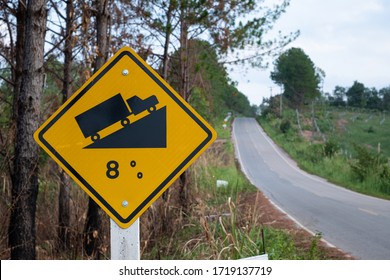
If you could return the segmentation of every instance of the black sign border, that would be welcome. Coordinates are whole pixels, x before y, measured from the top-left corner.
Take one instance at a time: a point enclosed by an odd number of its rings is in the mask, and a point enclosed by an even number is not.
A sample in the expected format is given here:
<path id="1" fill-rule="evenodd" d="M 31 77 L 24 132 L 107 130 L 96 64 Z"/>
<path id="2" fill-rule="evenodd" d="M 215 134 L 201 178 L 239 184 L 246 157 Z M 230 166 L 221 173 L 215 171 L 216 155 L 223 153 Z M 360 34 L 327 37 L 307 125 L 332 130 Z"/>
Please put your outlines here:
<path id="1" fill-rule="evenodd" d="M 174 177 L 183 169 L 185 165 L 189 162 L 211 141 L 213 134 L 208 128 L 178 97 L 167 87 L 135 56 L 129 51 L 124 51 L 122 52 L 97 75 L 87 86 L 83 88 L 80 93 L 68 103 L 38 134 L 39 139 L 47 148 L 94 196 L 99 201 L 104 205 L 107 210 L 115 216 L 117 220 L 124 224 L 128 223 L 143 210 L 146 206 L 168 183 Z M 126 55 L 130 57 L 141 69 L 169 95 L 187 114 L 206 132 L 207 136 L 201 144 L 191 153 L 187 157 L 138 207 L 127 217 L 123 218 L 93 187 L 54 149 L 45 139 L 44 135 L 66 112 L 106 74 L 114 65 Z"/>

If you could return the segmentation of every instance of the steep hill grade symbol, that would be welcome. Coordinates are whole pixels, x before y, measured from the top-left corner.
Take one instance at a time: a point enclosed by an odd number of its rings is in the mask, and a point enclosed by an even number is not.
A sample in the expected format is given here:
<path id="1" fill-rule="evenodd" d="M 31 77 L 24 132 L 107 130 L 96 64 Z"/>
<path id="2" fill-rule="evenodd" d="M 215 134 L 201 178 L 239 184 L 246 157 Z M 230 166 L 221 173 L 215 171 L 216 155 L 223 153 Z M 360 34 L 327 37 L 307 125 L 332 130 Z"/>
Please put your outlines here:
<path id="1" fill-rule="evenodd" d="M 34 135 L 36 141 L 102 208 L 122 228 L 129 227 L 180 175 L 216 138 L 216 134 L 212 127 L 187 103 L 149 66 L 130 48 L 125 47 L 120 50 L 38 129 Z"/>
<path id="2" fill-rule="evenodd" d="M 108 99 L 77 116 L 75 118 L 85 138 L 90 137 L 94 143 L 84 148 L 166 148 L 166 108 L 164 107 L 156 111 L 156 106 L 158 103 L 157 97 L 153 95 L 143 100 L 136 95 L 126 100 L 126 104 L 120 93 Z M 119 121 L 124 128 L 115 132 L 101 140 L 99 133 L 101 130 L 114 124 Z M 150 114 L 132 124 L 128 117 L 131 115 L 137 115 L 147 110 Z"/>

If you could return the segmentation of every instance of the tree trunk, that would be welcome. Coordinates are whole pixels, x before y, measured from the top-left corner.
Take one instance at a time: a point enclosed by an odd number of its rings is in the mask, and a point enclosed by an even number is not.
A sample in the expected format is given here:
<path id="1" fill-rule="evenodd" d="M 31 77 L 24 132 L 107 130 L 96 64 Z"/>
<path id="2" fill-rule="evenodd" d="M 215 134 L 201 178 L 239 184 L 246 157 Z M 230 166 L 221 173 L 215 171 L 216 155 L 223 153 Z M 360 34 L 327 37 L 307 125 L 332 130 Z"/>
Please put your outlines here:
<path id="1" fill-rule="evenodd" d="M 94 67 L 94 72 L 97 72 L 103 65 L 107 61 L 108 55 L 108 35 L 109 25 L 108 27 L 109 19 L 109 8 L 108 10 L 110 0 L 97 0 L 97 4 L 96 27 L 96 34 L 97 50 L 95 62 Z"/>
<path id="2" fill-rule="evenodd" d="M 180 76 L 181 80 L 180 87 L 180 93 L 184 100 L 187 100 L 189 84 L 188 75 L 188 34 L 187 13 L 187 9 L 186 4 L 182 4 L 180 18 Z"/>
<path id="3" fill-rule="evenodd" d="M 59 198 L 58 203 L 59 201 L 58 225 L 58 248 L 63 251 L 67 250 L 70 246 L 70 192 L 71 182 L 69 177 L 64 170 L 60 170 L 60 185 Z"/>
<path id="4" fill-rule="evenodd" d="M 13 70 L 13 76 L 14 86 L 13 93 L 14 91 L 13 108 L 13 114 L 12 119 L 15 124 L 17 120 L 18 110 L 18 98 L 20 90 L 22 77 L 23 59 L 23 54 L 24 54 L 23 50 L 25 41 L 25 32 L 26 10 L 26 5 L 19 3 L 16 16 L 17 20 L 17 24 L 16 31 L 17 29 L 16 37 L 15 60 L 15 66 Z"/>
<path id="5" fill-rule="evenodd" d="M 21 85 L 17 103 L 18 105 L 14 167 L 12 179 L 12 202 L 9 232 L 9 245 L 11 249 L 11 259 L 36 259 L 35 246 L 36 241 L 35 230 L 35 224 L 36 202 L 38 191 L 38 147 L 33 138 L 33 133 L 38 129 L 40 109 L 40 96 L 43 86 L 44 64 L 44 40 L 46 28 L 46 0 L 30 0 L 27 4 L 27 9 L 26 22 L 21 24 L 25 24 L 25 42 L 23 54 L 23 67 Z"/>
<path id="6" fill-rule="evenodd" d="M 59 248 L 62 250 L 67 250 L 70 246 L 70 190 L 71 182 L 69 176 L 61 169 L 60 178 L 59 205 L 58 228 L 58 232 Z M 72 44 L 74 29 L 73 31 L 74 17 L 74 5 L 73 1 L 67 1 L 66 12 L 66 23 L 64 55 L 64 60 L 62 98 L 63 103 L 72 95 L 72 77 L 71 75 L 73 59 L 73 48 Z"/>
<path id="7" fill-rule="evenodd" d="M 168 68 L 169 58 L 169 50 L 170 38 L 172 31 L 172 15 L 174 8 L 175 2 L 172 0 L 169 1 L 169 6 L 166 14 L 167 20 L 166 18 L 167 21 L 165 29 L 165 39 L 164 46 L 163 59 L 163 63 L 162 76 L 164 80 L 167 80 L 169 67 Z"/>
<path id="8" fill-rule="evenodd" d="M 163 64 L 162 71 L 162 78 L 167 81 L 168 77 L 169 65 L 169 49 L 170 39 L 172 32 L 172 16 L 174 9 L 175 4 L 174 0 L 170 0 L 168 9 L 166 13 L 167 21 L 165 28 L 165 37 L 164 48 L 162 66 Z M 169 194 L 169 187 L 162 195 L 163 201 L 167 202 Z M 164 221 L 165 220 L 165 214 L 163 217 Z M 165 224 L 164 222 L 162 223 Z"/>
<path id="9" fill-rule="evenodd" d="M 186 1 L 182 1 L 180 11 L 180 76 L 181 80 L 180 87 L 180 94 L 183 98 L 186 102 L 188 97 L 189 81 L 189 71 L 188 66 L 189 62 L 188 55 L 188 24 L 187 22 L 188 10 Z M 187 176 L 188 174 L 186 170 L 180 175 L 179 184 L 180 182 L 180 192 L 179 194 L 182 207 L 185 212 L 188 206 L 187 191 Z"/>
<path id="10" fill-rule="evenodd" d="M 89 197 L 88 209 L 85 227 L 84 229 L 85 235 L 84 245 L 87 255 L 92 256 L 96 259 L 99 258 L 99 249 L 101 246 L 101 226 L 102 222 L 101 211 L 100 207 Z M 101 68 L 106 61 L 108 56 L 108 29 L 109 15 L 108 8 L 110 0 L 97 0 L 96 30 L 97 34 L 96 38 L 97 42 L 97 52 L 94 67 L 94 72 Z"/>

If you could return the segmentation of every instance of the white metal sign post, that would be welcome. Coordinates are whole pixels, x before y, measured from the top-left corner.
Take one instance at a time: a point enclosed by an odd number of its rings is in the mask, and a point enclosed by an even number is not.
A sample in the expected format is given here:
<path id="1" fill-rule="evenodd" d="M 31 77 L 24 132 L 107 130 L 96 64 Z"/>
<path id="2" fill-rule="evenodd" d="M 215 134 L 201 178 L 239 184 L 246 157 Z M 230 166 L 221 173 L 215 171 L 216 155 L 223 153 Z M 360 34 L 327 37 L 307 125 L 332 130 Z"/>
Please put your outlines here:
<path id="1" fill-rule="evenodd" d="M 129 227 L 124 229 L 118 226 L 118 225 L 114 220 L 110 219 L 110 229 L 111 237 L 110 235 L 111 253 L 111 260 L 140 260 L 140 249 L 139 218 Z"/>

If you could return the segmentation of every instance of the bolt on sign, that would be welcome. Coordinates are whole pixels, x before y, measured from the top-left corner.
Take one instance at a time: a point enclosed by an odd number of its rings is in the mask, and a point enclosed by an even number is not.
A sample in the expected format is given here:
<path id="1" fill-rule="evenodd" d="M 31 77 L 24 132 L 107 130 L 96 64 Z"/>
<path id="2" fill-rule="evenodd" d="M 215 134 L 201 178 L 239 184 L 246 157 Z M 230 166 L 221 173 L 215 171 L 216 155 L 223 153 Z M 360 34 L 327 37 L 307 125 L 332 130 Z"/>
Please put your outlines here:
<path id="1" fill-rule="evenodd" d="M 42 125 L 34 134 L 35 140 L 120 227 L 127 228 L 177 179 L 216 138 L 216 133 L 210 125 L 144 61 L 131 48 L 125 47 L 120 50 L 47 120 Z"/>

